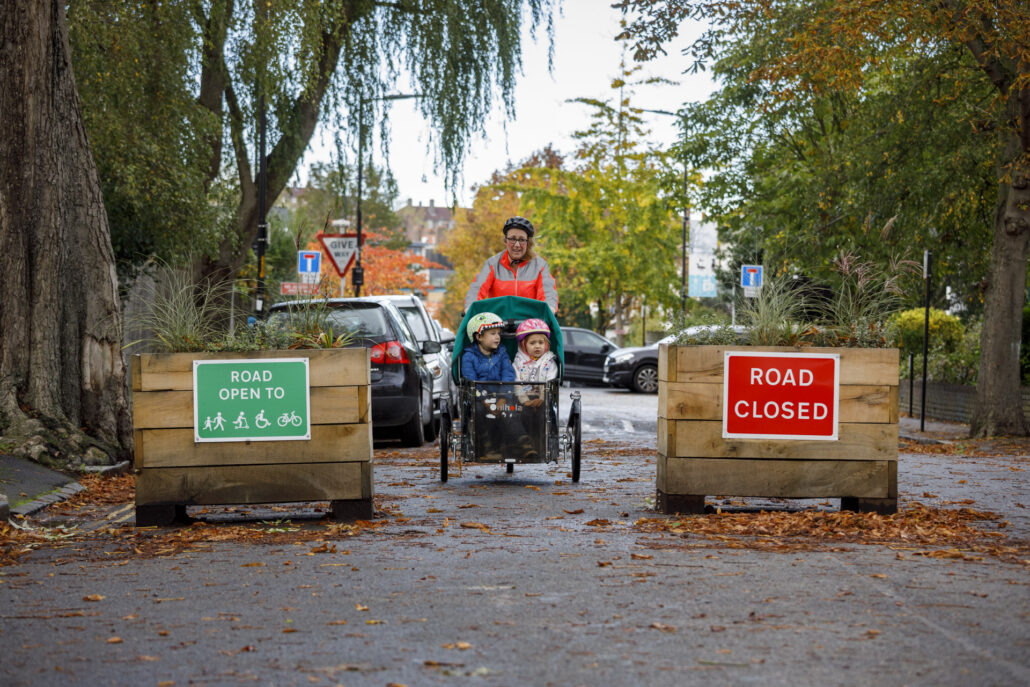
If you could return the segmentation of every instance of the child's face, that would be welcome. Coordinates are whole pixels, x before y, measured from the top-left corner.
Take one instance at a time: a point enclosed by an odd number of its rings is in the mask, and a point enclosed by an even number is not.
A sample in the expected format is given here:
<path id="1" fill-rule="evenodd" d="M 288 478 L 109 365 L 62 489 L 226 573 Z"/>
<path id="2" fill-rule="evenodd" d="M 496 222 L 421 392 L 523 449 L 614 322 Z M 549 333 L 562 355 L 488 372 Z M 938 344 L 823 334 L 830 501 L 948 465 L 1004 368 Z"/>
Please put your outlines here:
<path id="1" fill-rule="evenodd" d="M 496 351 L 500 344 L 501 336 L 499 328 L 491 328 L 480 333 L 478 339 L 480 347 L 485 351 L 490 352 Z"/>
<path id="2" fill-rule="evenodd" d="M 527 354 L 535 360 L 541 357 L 549 349 L 549 340 L 544 334 L 532 334 L 524 340 L 524 346 Z"/>

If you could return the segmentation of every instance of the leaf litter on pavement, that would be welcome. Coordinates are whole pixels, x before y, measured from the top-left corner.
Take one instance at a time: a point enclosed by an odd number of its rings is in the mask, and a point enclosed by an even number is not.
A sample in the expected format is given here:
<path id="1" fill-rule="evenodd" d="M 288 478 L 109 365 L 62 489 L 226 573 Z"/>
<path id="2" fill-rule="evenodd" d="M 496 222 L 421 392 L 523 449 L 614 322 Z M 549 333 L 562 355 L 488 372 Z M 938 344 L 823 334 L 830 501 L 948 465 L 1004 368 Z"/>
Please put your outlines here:
<path id="1" fill-rule="evenodd" d="M 555 517 L 576 523 L 558 529 L 592 534 L 602 529 L 645 535 L 640 546 L 654 549 L 704 546 L 733 549 L 749 548 L 775 552 L 806 550 L 843 550 L 854 544 L 882 545 L 898 551 L 898 557 L 915 556 L 974 561 L 986 556 L 1030 565 L 1030 548 L 1025 541 L 1010 541 L 1003 530 L 1007 524 L 999 514 L 970 508 L 970 499 L 942 503 L 963 508 L 933 507 L 911 500 L 895 515 L 814 510 L 717 513 L 690 517 L 660 516 L 629 518 L 629 511 L 618 514 L 626 521 L 592 516 L 582 508 L 561 508 Z M 336 541 L 351 537 L 384 534 L 417 538 L 454 531 L 470 537 L 501 533 L 501 522 L 457 520 L 458 530 L 447 530 L 457 512 L 443 508 L 427 508 L 420 524 L 431 526 L 428 530 L 407 529 L 397 532 L 395 526 L 411 521 L 402 510 L 414 498 L 438 498 L 432 486 L 423 493 L 399 490 L 420 488 L 411 478 L 392 480 L 394 492 L 382 488 L 376 496 L 376 519 L 344 523 L 327 520 L 298 524 L 285 519 L 262 523 L 202 522 L 171 528 L 106 527 L 86 532 L 74 528 L 34 526 L 26 520 L 0 525 L 0 567 L 13 564 L 36 548 L 67 548 L 75 542 L 94 541 L 104 546 L 103 557 L 110 561 L 141 556 L 170 556 L 181 552 L 202 550 L 220 542 L 307 546 L 299 555 L 336 554 Z M 135 483 L 131 475 L 108 477 L 89 475 L 79 479 L 86 489 L 50 510 L 56 514 L 83 517 L 112 506 L 133 504 Z M 901 443 L 904 452 L 991 457 L 1011 456 L 1017 464 L 1028 461 L 1027 441 L 994 439 L 950 444 Z M 617 483 L 647 481 L 646 477 L 622 475 L 617 479 L 598 479 L 593 483 L 573 485 L 559 478 L 550 486 L 527 485 L 545 496 L 585 495 L 595 502 L 610 501 Z M 593 440 L 589 442 L 589 460 L 615 466 L 627 464 L 654 466 L 654 452 L 637 446 Z M 429 446 L 407 451 L 375 450 L 376 462 L 423 469 L 430 480 L 439 466 L 437 449 Z M 639 504 L 618 504 L 627 510 L 652 510 L 653 500 L 638 497 Z M 479 508 L 482 504 L 466 501 L 450 509 Z M 472 483 L 467 488 L 481 491 L 491 485 Z"/>

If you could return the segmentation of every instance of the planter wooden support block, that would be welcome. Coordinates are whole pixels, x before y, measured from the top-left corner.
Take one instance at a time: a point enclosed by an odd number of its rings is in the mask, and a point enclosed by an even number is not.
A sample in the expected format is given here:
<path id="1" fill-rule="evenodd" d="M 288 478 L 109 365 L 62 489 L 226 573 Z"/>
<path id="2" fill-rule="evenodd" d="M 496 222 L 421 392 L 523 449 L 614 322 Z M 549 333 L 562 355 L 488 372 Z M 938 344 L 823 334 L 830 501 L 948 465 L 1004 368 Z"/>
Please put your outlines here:
<path id="1" fill-rule="evenodd" d="M 799 498 L 842 498 L 842 508 L 891 514 L 897 510 L 898 406 L 898 349 L 684 346 L 661 345 L 659 355 L 659 400 L 657 482 L 657 508 L 664 513 L 703 513 L 705 495 Z M 724 439 L 722 433 L 723 360 L 725 351 L 803 353 L 835 353 L 840 355 L 839 379 L 838 440 Z"/>
<path id="2" fill-rule="evenodd" d="M 171 524 L 186 519 L 186 505 L 240 504 L 329 501 L 332 516 L 339 519 L 370 518 L 373 512 L 373 484 L 369 362 L 366 349 L 280 350 L 245 353 L 135 355 L 132 359 L 133 406 L 136 483 L 136 521 L 138 526 Z M 214 442 L 194 443 L 193 416 L 193 360 L 309 358 L 311 434 L 310 440 Z"/>

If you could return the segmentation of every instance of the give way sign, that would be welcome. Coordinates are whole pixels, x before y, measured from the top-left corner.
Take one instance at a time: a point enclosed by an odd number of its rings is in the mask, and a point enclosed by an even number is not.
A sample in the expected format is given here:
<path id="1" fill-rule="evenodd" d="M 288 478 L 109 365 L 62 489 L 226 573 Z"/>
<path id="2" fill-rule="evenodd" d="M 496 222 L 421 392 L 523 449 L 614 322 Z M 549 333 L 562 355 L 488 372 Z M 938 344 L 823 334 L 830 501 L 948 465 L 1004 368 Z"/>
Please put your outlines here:
<path id="1" fill-rule="evenodd" d="M 324 249 L 330 261 L 334 266 L 338 274 L 342 278 L 350 268 L 354 261 L 358 246 L 358 239 L 356 234 L 326 234 L 320 233 L 316 236 Z"/>
<path id="2" fill-rule="evenodd" d="M 838 440 L 839 370 L 840 354 L 724 351 L 723 438 L 809 440 Z"/>

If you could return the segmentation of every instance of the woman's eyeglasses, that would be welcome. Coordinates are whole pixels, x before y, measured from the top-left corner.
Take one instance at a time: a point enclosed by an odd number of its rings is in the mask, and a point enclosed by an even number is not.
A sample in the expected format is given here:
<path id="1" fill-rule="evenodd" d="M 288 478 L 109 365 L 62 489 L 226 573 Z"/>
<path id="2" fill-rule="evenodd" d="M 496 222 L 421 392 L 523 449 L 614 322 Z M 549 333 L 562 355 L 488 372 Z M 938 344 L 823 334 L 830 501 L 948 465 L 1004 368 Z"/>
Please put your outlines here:
<path id="1" fill-rule="evenodd" d="M 506 238 L 505 240 L 510 244 L 524 244 L 528 243 L 528 239 L 524 238 Z"/>

